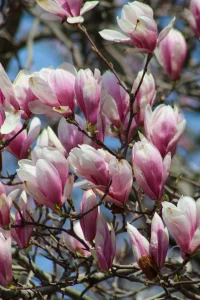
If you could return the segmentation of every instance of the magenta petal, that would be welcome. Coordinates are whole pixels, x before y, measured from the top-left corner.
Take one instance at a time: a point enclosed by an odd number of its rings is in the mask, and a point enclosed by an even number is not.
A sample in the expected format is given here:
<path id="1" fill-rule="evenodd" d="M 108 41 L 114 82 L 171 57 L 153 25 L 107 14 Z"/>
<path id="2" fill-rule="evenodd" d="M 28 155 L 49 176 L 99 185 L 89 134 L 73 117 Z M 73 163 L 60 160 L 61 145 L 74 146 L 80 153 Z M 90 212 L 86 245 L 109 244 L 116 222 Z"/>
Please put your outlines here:
<path id="1" fill-rule="evenodd" d="M 39 188 L 43 193 L 46 197 L 48 202 L 55 204 L 59 204 L 61 203 L 62 195 L 62 184 L 57 171 L 54 166 L 49 163 L 43 159 L 39 159 L 37 162 L 36 167 L 36 175 L 37 183 Z"/>

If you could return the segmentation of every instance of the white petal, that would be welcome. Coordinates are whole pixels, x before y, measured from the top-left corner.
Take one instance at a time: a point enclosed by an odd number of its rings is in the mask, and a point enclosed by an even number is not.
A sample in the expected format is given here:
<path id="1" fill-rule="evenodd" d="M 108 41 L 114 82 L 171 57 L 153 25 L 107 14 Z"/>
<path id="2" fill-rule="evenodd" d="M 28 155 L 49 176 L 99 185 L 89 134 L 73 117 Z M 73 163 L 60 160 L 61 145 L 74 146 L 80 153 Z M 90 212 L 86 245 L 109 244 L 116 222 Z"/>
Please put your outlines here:
<path id="1" fill-rule="evenodd" d="M 20 110 L 16 111 L 14 110 L 10 112 L 11 113 L 6 114 L 6 118 L 0 130 L 1 134 L 8 134 L 12 132 L 16 127 L 17 125 L 20 121 L 22 111 Z"/>
<path id="2" fill-rule="evenodd" d="M 57 69 L 62 69 L 70 73 L 76 77 L 77 75 L 77 71 L 75 67 L 71 64 L 66 62 L 64 62 L 60 65 L 59 65 Z"/>
<path id="3" fill-rule="evenodd" d="M 101 36 L 103 38 L 110 41 L 121 42 L 127 43 L 130 42 L 130 38 L 127 36 L 117 31 L 112 30 L 108 30 L 106 29 L 99 32 L 99 33 Z"/>
<path id="4" fill-rule="evenodd" d="M 99 2 L 100 1 L 89 1 L 91 2 L 87 1 L 83 6 L 80 12 L 80 15 L 82 15 L 88 11 L 94 8 Z"/>
<path id="5" fill-rule="evenodd" d="M 45 10 L 51 13 L 61 15 L 66 15 L 66 11 L 53 0 L 37 0 L 37 3 Z"/>
<path id="6" fill-rule="evenodd" d="M 159 45 L 159 44 L 167 35 L 172 28 L 173 28 L 175 21 L 176 18 L 174 17 L 170 22 L 160 33 L 157 40 L 157 45 Z"/>

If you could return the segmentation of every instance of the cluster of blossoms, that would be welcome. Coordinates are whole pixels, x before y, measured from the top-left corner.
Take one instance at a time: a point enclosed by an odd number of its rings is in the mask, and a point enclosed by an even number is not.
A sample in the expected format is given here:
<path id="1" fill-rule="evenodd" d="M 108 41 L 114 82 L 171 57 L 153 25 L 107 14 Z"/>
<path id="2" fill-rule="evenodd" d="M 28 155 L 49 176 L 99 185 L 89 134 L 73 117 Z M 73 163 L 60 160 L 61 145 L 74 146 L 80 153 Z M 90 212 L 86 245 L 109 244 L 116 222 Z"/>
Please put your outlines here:
<path id="1" fill-rule="evenodd" d="M 139 72 L 129 93 L 124 83 L 118 81 L 113 73 L 108 71 L 103 74 L 97 69 L 76 70 L 72 64 L 64 63 L 56 69 L 46 67 L 38 72 L 20 71 L 15 81 L 12 84 L 2 66 L 0 68 L 0 102 L 1 106 L 0 131 L 2 142 L 7 146 L 6 150 L 13 154 L 19 161 L 18 176 L 23 183 L 23 189 L 16 206 L 15 219 L 10 216 L 13 201 L 18 197 L 19 190 L 14 190 L 8 194 L 1 182 L 0 189 L 1 206 L 0 213 L 1 237 L 0 250 L 3 254 L 0 258 L 0 283 L 5 286 L 12 281 L 11 237 L 15 240 L 20 249 L 28 247 L 34 228 L 33 217 L 30 212 L 30 196 L 34 200 L 35 206 L 44 206 L 51 209 L 54 214 L 62 214 L 62 208 L 71 195 L 77 177 L 83 179 L 86 184 L 80 207 L 80 221 L 74 224 L 74 236 L 64 231 L 59 242 L 70 251 L 78 253 L 80 257 L 93 255 L 96 259 L 101 270 L 109 270 L 112 266 L 116 251 L 115 230 L 106 221 L 99 207 L 104 202 L 109 209 L 125 209 L 135 180 L 140 189 L 151 199 L 162 205 L 162 216 L 167 227 L 165 229 L 161 217 L 155 212 L 151 225 L 151 238 L 149 242 L 132 224 L 127 223 L 127 231 L 136 261 L 147 277 L 151 279 L 157 276 L 158 270 L 164 266 L 169 242 L 168 229 L 180 247 L 182 258 L 194 253 L 200 245 L 200 221 L 199 216 L 200 200 L 196 201 L 189 197 L 181 197 L 177 205 L 164 201 L 164 186 L 168 178 L 172 158 L 176 151 L 177 145 L 184 131 L 186 122 L 176 106 L 161 104 L 152 110 L 156 96 L 156 84 L 152 74 L 143 70 Z M 186 55 L 186 44 L 184 38 L 180 32 L 172 28 L 173 21 L 158 35 L 152 9 L 147 5 L 135 1 L 123 6 L 122 17 L 118 21 L 119 26 L 127 35 L 109 30 L 104 30 L 100 33 L 103 38 L 113 41 L 126 43 L 136 46 L 138 51 L 149 54 L 154 52 L 164 70 L 172 81 L 178 81 Z M 67 18 L 67 23 L 81 23 L 83 19 L 82 15 L 97 4 L 97 1 L 86 2 L 81 10 L 82 1 L 38 1 L 39 5 L 49 12 L 63 19 Z M 131 162 L 111 150 L 104 143 L 106 137 L 118 137 L 123 147 L 132 143 L 132 157 Z M 36 114 L 59 118 L 58 137 L 50 127 L 41 131 L 41 123 Z M 133 144 L 134 136 L 139 130 L 144 132 Z M 191 10 L 194 14 L 195 1 L 191 1 Z M 76 114 L 78 106 L 84 118 Z M 37 144 L 31 152 L 30 148 L 35 140 Z M 198 26 L 194 30 L 198 36 Z M 135 98 L 133 103 L 131 98 L 134 93 Z M 26 129 L 30 119 L 28 132 Z M 134 117 L 130 118 L 132 110 Z"/>

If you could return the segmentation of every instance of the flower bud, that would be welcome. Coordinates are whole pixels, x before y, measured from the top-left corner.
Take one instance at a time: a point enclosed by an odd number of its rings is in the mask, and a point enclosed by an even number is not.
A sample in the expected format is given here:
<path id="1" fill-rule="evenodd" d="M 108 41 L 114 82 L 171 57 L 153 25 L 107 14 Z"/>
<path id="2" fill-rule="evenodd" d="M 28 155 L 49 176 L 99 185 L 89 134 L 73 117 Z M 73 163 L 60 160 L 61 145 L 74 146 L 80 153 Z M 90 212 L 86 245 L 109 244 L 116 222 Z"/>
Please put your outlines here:
<path id="1" fill-rule="evenodd" d="M 163 218 L 170 232 L 175 239 L 177 244 L 181 247 L 181 254 L 184 259 L 187 254 L 193 254 L 196 250 L 200 248 L 200 198 L 196 202 L 192 197 L 183 196 L 178 201 L 177 208 L 174 204 L 164 201 L 162 204 L 163 207 L 162 212 Z"/>
<path id="2" fill-rule="evenodd" d="M 127 230 L 135 259 L 136 261 L 147 277 L 147 278 L 151 280 L 157 276 L 157 268 L 161 268 L 164 266 L 169 242 L 169 238 L 167 228 L 165 228 L 161 219 L 156 212 L 152 220 L 151 231 L 151 238 L 150 243 L 135 227 L 128 223 L 127 226 Z"/>
<path id="3" fill-rule="evenodd" d="M 153 76 L 150 74 L 146 73 L 143 79 L 142 83 L 138 92 L 135 99 L 133 106 L 134 117 L 137 124 L 137 125 L 142 126 L 144 121 L 144 116 L 146 107 L 148 104 L 152 107 L 156 96 L 155 83 Z M 142 77 L 143 71 L 140 71 L 137 76 L 135 80 L 133 85 L 132 92 L 135 93 L 140 83 Z"/>
<path id="4" fill-rule="evenodd" d="M 95 208 L 95 209 L 83 216 L 80 220 L 80 224 L 86 241 L 92 242 L 95 237 L 96 233 L 96 228 L 98 212 L 98 207 Z M 80 213 L 84 213 L 83 214 L 87 212 L 95 206 L 96 206 L 98 202 L 97 202 L 95 193 L 91 190 L 87 190 L 89 191 L 84 192 L 83 197 L 81 203 L 80 209 Z"/>
<path id="5" fill-rule="evenodd" d="M 142 140 L 134 144 L 132 152 L 132 160 L 134 172 L 134 175 L 138 184 L 149 197 L 153 200 L 159 200 L 162 196 L 164 185 L 168 177 L 169 172 L 171 163 L 171 155 L 169 152 L 163 160 L 160 153 L 156 147 L 150 143 L 147 139 L 143 138 Z"/>
<path id="6" fill-rule="evenodd" d="M 24 190 L 21 194 L 20 199 L 18 203 L 18 207 L 20 211 L 20 213 L 17 209 L 15 216 L 15 220 L 14 225 L 17 225 L 11 229 L 11 232 L 12 236 L 17 243 L 20 249 L 27 248 L 29 244 L 29 243 L 34 227 L 33 225 L 29 225 L 25 223 L 23 225 L 23 221 L 32 222 L 32 220 L 30 216 L 27 211 L 28 209 L 28 205 L 26 192 Z"/>
<path id="7" fill-rule="evenodd" d="M 100 111 L 101 87 L 100 88 L 101 79 L 100 72 L 97 70 L 95 70 L 94 75 L 91 70 L 87 69 L 88 70 L 84 70 L 80 69 L 77 75 L 75 86 L 76 97 L 78 104 L 80 107 L 88 123 L 95 125 L 97 122 Z"/>
<path id="8" fill-rule="evenodd" d="M 177 144 L 184 131 L 186 123 L 186 120 L 181 118 L 179 111 L 177 107 L 172 108 L 171 106 L 167 106 L 163 104 L 156 107 L 156 109 L 152 112 L 150 105 L 147 105 L 145 112 L 144 124 L 145 128 L 145 133 L 148 140 L 152 142 L 160 152 L 163 158 L 165 157 L 168 152 L 171 152 L 171 156 L 175 154 Z"/>
<path id="9" fill-rule="evenodd" d="M 12 261 L 11 242 L 11 238 L 10 231 L 5 231 L 2 229 L 0 229 L 0 284 L 5 287 L 12 281 Z"/>
<path id="10" fill-rule="evenodd" d="M 7 196 L 6 193 L 4 186 L 0 181 L 0 225 L 3 226 L 7 226 L 9 225 L 11 220 L 10 217 L 10 210 L 12 205 L 12 201 L 14 201 L 17 196 L 17 195 L 19 191 L 18 189 L 15 190 L 10 192 Z"/>
<path id="11" fill-rule="evenodd" d="M 187 49 L 186 42 L 181 32 L 175 29 L 171 29 L 171 30 L 165 38 L 160 42 L 158 50 L 156 53 L 157 58 L 159 62 L 164 69 L 167 74 L 172 81 L 175 81 L 179 79 L 184 61 L 185 61 Z"/>
<path id="12" fill-rule="evenodd" d="M 189 9 L 185 9 L 185 19 L 188 21 L 189 25 L 193 31 L 195 35 L 199 38 L 200 36 L 200 4 L 199 0 L 191 0 Z"/>
<path id="13" fill-rule="evenodd" d="M 63 232 L 61 236 L 61 244 L 64 245 L 71 251 L 82 256 L 89 256 L 90 254 L 91 253 L 87 250 L 85 248 L 84 244 L 71 235 L 65 232 Z M 80 222 L 76 222 L 74 225 L 74 231 L 77 236 L 86 243 L 80 224 Z"/>
<path id="14" fill-rule="evenodd" d="M 116 251 L 116 245 L 115 234 L 113 229 L 109 229 L 109 227 L 102 214 L 99 214 L 97 224 L 97 231 L 95 239 L 95 246 L 99 267 L 103 270 L 108 270 L 111 268 Z"/>

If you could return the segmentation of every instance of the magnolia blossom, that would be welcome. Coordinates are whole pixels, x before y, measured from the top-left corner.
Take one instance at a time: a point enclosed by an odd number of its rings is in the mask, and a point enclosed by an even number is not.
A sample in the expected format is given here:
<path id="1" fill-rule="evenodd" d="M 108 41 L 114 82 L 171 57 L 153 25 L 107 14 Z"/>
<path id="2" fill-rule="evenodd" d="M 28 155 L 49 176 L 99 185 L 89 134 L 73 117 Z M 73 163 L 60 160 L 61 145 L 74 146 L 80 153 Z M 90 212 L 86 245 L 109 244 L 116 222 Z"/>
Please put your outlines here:
<path id="1" fill-rule="evenodd" d="M 80 224 L 86 241 L 92 242 L 95 237 L 96 233 L 96 227 L 98 212 L 98 207 L 95 208 L 95 209 L 83 216 L 82 217 L 80 220 Z M 91 190 L 87 190 L 89 191 L 84 192 L 83 197 L 81 203 L 80 209 L 80 213 L 84 214 L 97 205 L 98 202 L 97 201 L 95 193 Z"/>
<path id="2" fill-rule="evenodd" d="M 10 217 L 10 211 L 12 204 L 12 200 L 13 202 L 16 198 L 19 191 L 18 189 L 12 191 L 7 195 L 4 185 L 0 182 L 0 225 L 3 226 L 7 226 L 9 225 L 11 220 Z"/>
<path id="3" fill-rule="evenodd" d="M 30 239 L 33 231 L 34 226 L 32 225 L 24 224 L 23 226 L 23 220 L 24 220 L 28 222 L 32 222 L 32 220 L 30 216 L 27 211 L 29 208 L 28 202 L 27 200 L 27 196 L 25 191 L 24 190 L 21 194 L 19 201 L 17 204 L 20 211 L 20 213 L 18 210 L 16 211 L 14 225 L 17 225 L 17 227 L 15 227 L 11 228 L 11 232 L 12 236 L 17 243 L 20 249 L 27 248 L 29 244 Z M 21 227 L 18 225 L 22 225 Z"/>
<path id="4" fill-rule="evenodd" d="M 44 128 L 40 135 L 39 135 L 37 139 L 37 143 L 36 144 L 41 147 L 50 147 L 48 146 L 55 148 L 61 152 L 62 154 L 66 155 L 66 151 L 62 144 L 58 138 L 53 130 L 49 126 L 46 128 Z M 65 122 L 67 121 L 63 118 L 65 121 Z M 62 118 L 61 119 L 62 121 Z"/>
<path id="5" fill-rule="evenodd" d="M 195 35 L 199 38 L 200 36 L 200 4 L 199 0 L 191 0 L 189 9 L 185 9 L 185 18 L 189 24 Z"/>
<path id="6" fill-rule="evenodd" d="M 0 130 L 1 134 L 8 134 L 12 132 L 16 127 L 19 122 L 21 117 L 25 120 L 31 117 L 33 113 L 29 109 L 28 104 L 35 100 L 36 98 L 29 86 L 29 80 L 31 73 L 27 71 L 23 70 L 20 71 L 15 80 L 12 84 L 5 71 L 0 63 L 0 95 L 1 104 L 3 108 L 4 112 L 3 113 L 1 107 L 1 115 L 0 122 L 1 128 Z"/>
<path id="7" fill-rule="evenodd" d="M 162 39 L 166 36 L 173 26 L 174 20 L 171 21 L 169 25 L 162 30 L 158 37 L 158 32 L 157 25 L 153 17 L 153 11 L 150 6 L 143 3 L 136 1 L 123 5 L 121 19 L 117 17 L 118 24 L 121 29 L 125 34 L 123 34 L 117 31 L 111 30 L 104 30 L 99 33 L 106 40 L 131 44 L 137 47 L 136 51 L 144 52 L 149 53 L 153 52 Z"/>
<path id="8" fill-rule="evenodd" d="M 171 163 L 171 155 L 172 154 L 168 153 L 163 160 L 160 153 L 156 147 L 143 137 L 141 141 L 135 143 L 133 147 L 132 154 L 132 161 L 133 165 L 134 175 L 138 184 L 143 190 L 152 200 L 156 200 L 161 198 L 162 196 L 164 185 L 168 177 Z"/>
<path id="9" fill-rule="evenodd" d="M 31 122 L 29 129 L 27 134 L 27 130 L 24 130 L 13 139 L 6 148 L 7 151 L 13 154 L 16 158 L 21 159 L 22 159 L 26 158 L 30 147 L 39 134 L 40 132 L 41 123 L 39 119 L 40 118 L 34 117 Z M 23 126 L 21 121 L 11 133 L 4 136 L 3 140 L 6 141 L 10 139 L 14 136 L 21 130 Z"/>
<path id="10" fill-rule="evenodd" d="M 185 39 L 181 32 L 175 29 L 171 29 L 167 36 L 163 39 L 159 45 L 159 47 L 156 52 L 156 55 L 159 62 L 166 72 L 170 79 L 174 81 L 179 79 L 183 64 L 185 60 L 186 56 L 187 48 Z"/>
<path id="11" fill-rule="evenodd" d="M 181 118 L 178 108 L 175 106 L 173 109 L 171 106 L 162 104 L 156 107 L 153 113 L 150 105 L 147 105 L 145 112 L 145 117 L 144 121 L 145 129 L 145 133 L 148 140 L 152 142 L 160 152 L 163 158 L 165 157 L 168 152 L 171 152 L 171 156 L 175 153 L 177 144 L 184 131 L 186 124 L 186 120 Z"/>
<path id="12" fill-rule="evenodd" d="M 135 115 L 135 120 L 138 126 L 139 125 L 143 125 L 145 109 L 148 104 L 152 107 L 153 106 L 156 95 L 155 81 L 152 75 L 153 74 L 150 74 L 146 73 L 143 79 L 142 83 L 138 92 L 135 98 L 135 100 L 133 106 L 133 111 Z M 137 77 L 134 82 L 132 89 L 132 90 L 133 95 L 136 91 L 140 83 L 143 74 L 143 70 L 138 73 Z"/>
<path id="13" fill-rule="evenodd" d="M 116 252 L 116 243 L 114 229 L 109 227 L 103 215 L 101 214 L 98 215 L 97 228 L 95 240 L 95 248 L 98 262 L 99 266 L 102 270 L 108 270 L 111 268 Z"/>
<path id="14" fill-rule="evenodd" d="M 128 223 L 127 226 L 127 230 L 129 237 L 130 242 L 132 247 L 133 253 L 138 264 L 145 274 L 150 280 L 157 276 L 156 268 L 161 268 L 165 265 L 165 260 L 168 248 L 169 240 L 168 232 L 167 228 L 165 228 L 161 219 L 156 212 L 152 220 L 151 229 L 151 237 L 150 242 L 142 235 L 140 233 L 135 227 Z"/>
<path id="15" fill-rule="evenodd" d="M 163 218 L 170 232 L 175 239 L 177 244 L 181 247 L 181 254 L 184 259 L 187 254 L 193 254 L 200 246 L 200 198 L 196 202 L 192 197 L 183 196 L 178 200 L 177 208 L 174 204 L 164 201 L 162 204 L 163 207 L 162 212 Z"/>
<path id="16" fill-rule="evenodd" d="M 109 120 L 111 124 L 112 124 L 118 128 L 120 128 L 124 122 L 129 109 L 129 96 L 127 92 L 119 85 L 117 80 L 115 76 L 112 72 L 108 71 L 103 74 L 102 79 L 102 90 L 106 90 L 108 94 L 104 102 L 102 110 L 103 112 Z"/>
<path id="17" fill-rule="evenodd" d="M 78 72 L 75 85 L 76 98 L 78 103 L 88 123 L 95 125 L 97 122 L 101 107 L 101 78 L 100 71 L 96 69 L 95 68 L 94 75 L 90 69 L 82 70 L 82 69 Z"/>
<path id="18" fill-rule="evenodd" d="M 5 287 L 12 282 L 12 261 L 11 236 L 10 231 L 5 231 L 2 229 L 0 229 L 0 284 Z"/>
<path id="19" fill-rule="evenodd" d="M 128 162 L 123 159 L 119 160 L 108 152 L 101 149 L 96 150 L 92 147 L 88 145 L 80 145 L 79 148 L 72 149 L 69 155 L 69 162 L 74 172 L 78 177 L 82 177 L 88 181 L 95 193 L 101 196 L 103 196 L 107 187 L 109 186 L 109 191 L 106 196 L 105 199 L 119 206 L 123 206 L 127 202 L 132 186 L 132 171 L 130 166 Z"/>
<path id="20" fill-rule="evenodd" d="M 69 154 L 71 150 L 79 145 L 83 144 L 87 144 L 90 143 L 91 140 L 85 136 L 82 132 L 78 130 L 77 126 L 76 126 L 73 124 L 68 123 L 65 118 L 61 118 L 58 125 L 58 137 L 64 148 L 67 156 Z M 75 119 L 76 121 L 82 129 L 86 130 L 86 127 L 85 120 L 80 117 L 79 115 L 75 115 Z"/>
<path id="21" fill-rule="evenodd" d="M 68 163 L 66 159 L 63 154 L 56 149 L 51 147 L 44 147 L 36 146 L 32 152 L 32 160 L 23 159 L 18 162 L 20 167 L 17 171 L 19 178 L 23 181 L 26 190 L 40 205 L 44 205 L 50 208 L 54 211 L 58 208 L 62 206 L 70 195 L 73 187 L 74 177 L 73 175 L 69 175 L 68 167 Z"/>
<path id="22" fill-rule="evenodd" d="M 63 19 L 67 18 L 67 22 L 72 24 L 77 23 L 82 23 L 85 19 L 81 16 L 84 14 L 88 11 L 95 7 L 99 2 L 100 1 L 89 1 L 84 4 L 82 8 L 81 8 L 83 0 L 37 0 L 37 2 L 42 8 L 48 12 L 57 16 Z"/>
<path id="23" fill-rule="evenodd" d="M 83 243 L 82 243 L 74 237 L 66 232 L 62 232 L 61 239 L 60 238 L 61 245 L 62 245 L 66 247 L 71 251 L 82 256 L 91 256 L 90 251 L 87 250 Z M 83 232 L 82 230 L 79 222 L 77 222 L 75 223 L 73 228 L 75 233 L 83 242 L 87 244 L 86 240 L 84 238 Z"/>
<path id="24" fill-rule="evenodd" d="M 108 170 L 108 164 L 105 160 L 101 150 L 97 150 L 92 147 L 88 145 L 80 145 L 79 148 L 73 148 L 70 153 L 68 159 L 71 167 L 76 175 L 79 177 L 86 179 L 91 182 L 97 185 L 101 185 L 106 186 L 110 183 L 111 177 Z"/>
<path id="25" fill-rule="evenodd" d="M 55 114 L 55 112 L 62 114 L 64 117 L 68 117 L 74 114 L 75 106 L 75 93 L 74 89 L 76 72 L 75 68 L 71 64 L 63 63 L 55 70 L 51 68 L 44 68 L 37 72 L 33 72 L 29 80 L 30 87 L 32 91 L 35 95 L 38 100 L 29 103 L 29 107 L 31 111 L 35 114 L 52 114 L 54 111 L 54 115 L 59 117 L 59 114 Z"/>

